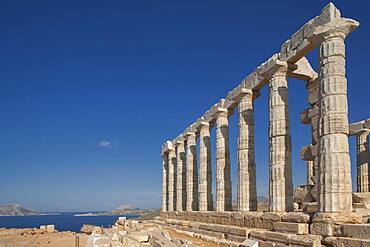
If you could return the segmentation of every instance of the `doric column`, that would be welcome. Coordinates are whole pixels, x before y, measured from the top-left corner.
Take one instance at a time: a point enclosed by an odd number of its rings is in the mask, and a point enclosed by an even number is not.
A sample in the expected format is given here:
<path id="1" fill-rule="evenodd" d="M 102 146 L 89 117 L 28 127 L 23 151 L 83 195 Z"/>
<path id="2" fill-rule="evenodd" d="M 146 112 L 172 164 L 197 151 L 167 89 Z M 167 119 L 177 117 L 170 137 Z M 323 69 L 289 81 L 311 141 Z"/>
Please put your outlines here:
<path id="1" fill-rule="evenodd" d="M 356 136 L 357 138 L 357 192 L 370 192 L 369 177 L 369 147 L 368 138 L 369 132 L 365 131 L 363 131 Z"/>
<path id="2" fill-rule="evenodd" d="M 348 136 L 349 132 L 347 97 L 347 80 L 345 76 L 345 49 L 344 38 L 358 23 L 349 19 L 336 19 L 324 26 L 317 29 L 314 34 L 320 43 L 319 50 L 319 61 L 320 65 L 319 72 L 319 129 L 318 140 L 319 194 L 318 207 L 320 212 L 352 212 L 352 197 L 351 168 L 349 152 Z"/>
<path id="3" fill-rule="evenodd" d="M 229 137 L 228 114 L 228 110 L 225 108 L 219 108 L 219 111 L 216 117 L 216 211 L 231 211 L 232 209 L 231 177 L 230 157 L 229 148 Z"/>
<path id="4" fill-rule="evenodd" d="M 186 178 L 187 183 L 186 184 L 187 188 L 186 195 L 187 193 L 186 207 L 186 211 L 197 211 L 198 209 L 198 169 L 197 165 L 196 146 L 196 137 L 195 133 L 187 133 L 186 157 L 187 169 L 187 180 Z"/>
<path id="5" fill-rule="evenodd" d="M 176 162 L 177 164 L 176 157 L 176 153 L 175 148 L 171 148 L 173 149 L 169 149 L 168 156 L 168 211 L 175 211 L 176 209 L 176 171 Z"/>
<path id="6" fill-rule="evenodd" d="M 313 181 L 314 175 L 314 161 L 306 161 L 307 167 L 307 173 L 306 180 L 307 180 L 306 184 L 309 185 L 313 186 L 314 184 L 314 179 Z"/>
<path id="7" fill-rule="evenodd" d="M 293 211 L 293 189 L 292 178 L 291 155 L 291 142 L 290 127 L 288 107 L 288 86 L 286 74 L 287 72 L 287 63 L 278 61 L 274 67 L 269 84 L 269 158 L 270 162 L 269 183 L 269 205 L 270 211 Z"/>
<path id="8" fill-rule="evenodd" d="M 162 153 L 162 212 L 164 212 L 168 211 L 168 153 Z"/>
<path id="9" fill-rule="evenodd" d="M 186 164 L 186 157 L 185 152 L 184 141 L 179 141 L 177 144 L 176 152 L 177 156 L 176 155 L 177 165 L 177 171 L 176 176 L 177 174 L 176 187 L 176 210 L 179 211 L 184 211 L 186 208 L 185 203 L 186 205 L 186 170 L 185 172 Z"/>
<path id="10" fill-rule="evenodd" d="M 238 105 L 239 116 L 238 123 L 239 128 L 238 145 L 238 178 L 237 197 L 238 211 L 256 211 L 257 209 L 256 175 L 256 170 L 254 146 L 254 124 L 253 101 L 253 95 L 252 90 L 246 90 L 246 93 L 240 101 Z"/>
<path id="11" fill-rule="evenodd" d="M 199 189 L 199 211 L 212 211 L 213 209 L 212 181 L 212 171 L 211 154 L 210 131 L 210 127 L 209 123 L 205 122 L 201 122 L 200 129 L 199 144 L 200 142 L 200 160 L 199 158 L 200 163 Z"/>

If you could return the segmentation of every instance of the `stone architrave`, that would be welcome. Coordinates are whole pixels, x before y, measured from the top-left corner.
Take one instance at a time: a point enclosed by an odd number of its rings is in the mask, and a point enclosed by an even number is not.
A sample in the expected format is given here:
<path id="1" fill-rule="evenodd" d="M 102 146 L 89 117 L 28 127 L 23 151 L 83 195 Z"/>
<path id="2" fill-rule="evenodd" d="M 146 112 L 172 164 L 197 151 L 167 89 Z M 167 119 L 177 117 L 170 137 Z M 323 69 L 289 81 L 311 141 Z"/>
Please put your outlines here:
<path id="1" fill-rule="evenodd" d="M 163 153 L 162 156 L 162 212 L 164 212 L 168 211 L 168 153 Z"/>
<path id="2" fill-rule="evenodd" d="M 356 136 L 357 140 L 357 192 L 370 192 L 369 175 L 369 164 L 370 160 L 369 153 L 369 149 L 368 136 L 370 132 L 370 130 L 368 131 L 364 131 L 360 133 Z"/>
<path id="3" fill-rule="evenodd" d="M 269 205 L 270 211 L 278 212 L 287 211 L 293 211 L 293 191 L 292 176 L 291 139 L 288 106 L 288 93 L 287 70 L 287 63 L 285 62 L 277 61 L 274 67 L 269 84 L 269 158 L 270 162 L 269 183 Z"/>
<path id="4" fill-rule="evenodd" d="M 253 99 L 253 95 L 252 90 L 249 90 L 240 100 L 238 106 L 239 117 L 238 122 L 239 127 L 238 146 L 238 175 L 237 198 L 238 211 L 257 211 L 256 173 L 255 154 L 254 147 L 254 122 Z"/>
<path id="5" fill-rule="evenodd" d="M 186 164 L 186 159 L 184 141 L 179 141 L 177 144 L 176 152 L 177 156 L 176 158 L 177 162 L 177 171 L 176 176 L 177 174 L 176 185 L 176 210 L 178 211 L 182 211 L 186 210 L 186 170 L 185 172 Z"/>
<path id="6" fill-rule="evenodd" d="M 175 148 L 171 148 L 168 152 L 168 211 L 175 211 L 176 209 L 176 163 L 177 165 L 176 157 L 176 153 Z"/>
<path id="7" fill-rule="evenodd" d="M 347 35 L 358 26 L 358 22 L 350 19 L 336 19 L 327 24 L 316 29 L 314 33 L 315 39 L 319 44 L 319 98 L 318 102 L 319 108 L 318 163 L 319 171 L 318 178 L 319 190 L 318 211 L 324 213 L 352 212 L 352 193 L 351 170 L 348 139 L 349 131 L 347 93 L 347 80 L 345 74 L 345 47 L 344 40 Z"/>
<path id="8" fill-rule="evenodd" d="M 231 173 L 230 158 L 229 137 L 228 110 L 225 108 L 219 108 L 216 118 L 216 211 L 222 212 L 223 211 L 232 211 L 232 202 Z"/>
<path id="9" fill-rule="evenodd" d="M 199 144 L 200 142 L 200 157 L 199 161 L 200 163 L 199 168 L 200 172 L 199 177 L 199 211 L 212 211 L 213 209 L 212 181 L 212 165 L 210 134 L 210 127 L 209 123 L 205 122 L 201 122 L 200 129 Z"/>
<path id="10" fill-rule="evenodd" d="M 186 211 L 197 211 L 199 206 L 198 205 L 198 168 L 197 164 L 196 143 L 196 134 L 194 133 L 187 133 L 186 157 L 186 162 L 187 166 L 186 173 L 186 196 L 187 194 L 186 201 Z"/>

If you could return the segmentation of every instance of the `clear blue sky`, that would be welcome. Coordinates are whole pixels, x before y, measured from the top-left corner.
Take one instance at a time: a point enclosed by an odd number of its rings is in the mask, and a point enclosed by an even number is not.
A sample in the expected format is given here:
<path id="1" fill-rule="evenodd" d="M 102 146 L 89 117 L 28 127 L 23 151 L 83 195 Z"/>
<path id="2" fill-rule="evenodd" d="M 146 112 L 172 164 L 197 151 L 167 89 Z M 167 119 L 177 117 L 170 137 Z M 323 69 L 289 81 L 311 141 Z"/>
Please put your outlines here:
<path id="1" fill-rule="evenodd" d="M 235 86 L 245 76 L 279 49 L 281 44 L 307 21 L 320 13 L 328 1 L 240 1 L 120 1 L 51 1 L 1 0 L 0 5 L 0 137 L 0 204 L 17 203 L 36 209 L 54 211 L 89 210 L 110 210 L 124 203 L 132 203 L 140 207 L 159 207 L 161 203 L 161 167 L 160 146 L 166 139 L 172 139 Z M 345 17 L 351 17 L 361 22 L 361 27 L 347 39 L 347 63 L 350 121 L 354 122 L 370 116 L 369 105 L 370 79 L 370 1 L 333 1 Z M 299 123 L 299 113 L 307 107 L 305 81 L 290 80 L 289 100 L 292 126 L 294 184 L 305 183 L 305 164 L 299 158 L 299 149 L 310 142 L 309 127 Z M 268 182 L 268 134 L 267 89 L 255 103 L 257 173 L 258 195 L 266 195 Z M 235 184 L 236 158 L 237 115 L 230 118 L 233 181 Z M 351 138 L 352 167 L 355 163 L 354 138 Z M 313 66 L 317 66 L 317 57 L 315 52 L 310 57 Z"/>

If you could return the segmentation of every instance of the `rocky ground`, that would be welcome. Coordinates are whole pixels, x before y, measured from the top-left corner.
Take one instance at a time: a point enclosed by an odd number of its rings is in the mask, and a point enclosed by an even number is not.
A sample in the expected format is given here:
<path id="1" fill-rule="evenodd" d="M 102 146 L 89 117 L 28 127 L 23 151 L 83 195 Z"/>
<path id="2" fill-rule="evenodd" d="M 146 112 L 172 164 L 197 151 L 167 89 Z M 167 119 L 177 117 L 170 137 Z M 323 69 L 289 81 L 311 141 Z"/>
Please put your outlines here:
<path id="1" fill-rule="evenodd" d="M 95 226 L 85 225 L 82 229 L 82 233 L 76 233 L 67 231 L 63 232 L 54 231 L 50 232 L 46 229 L 27 228 L 25 229 L 10 229 L 0 228 L 0 247 L 45 247 L 49 246 L 56 247 L 65 247 L 69 246 L 74 247 L 78 246 L 81 247 L 122 247 L 126 246 L 135 247 L 149 246 L 184 247 L 221 247 L 221 245 L 180 232 L 173 229 L 163 227 L 148 221 L 139 222 L 135 220 L 126 220 L 122 217 L 113 228 L 103 229 Z"/>
<path id="2" fill-rule="evenodd" d="M 75 246 L 76 238 L 77 236 L 81 247 L 86 246 L 88 235 L 71 232 L 47 232 L 43 230 L 37 229 L 25 228 L 27 229 L 8 229 L 0 228 L 0 247 L 46 247 L 50 246 L 54 247 L 58 247 Z"/>

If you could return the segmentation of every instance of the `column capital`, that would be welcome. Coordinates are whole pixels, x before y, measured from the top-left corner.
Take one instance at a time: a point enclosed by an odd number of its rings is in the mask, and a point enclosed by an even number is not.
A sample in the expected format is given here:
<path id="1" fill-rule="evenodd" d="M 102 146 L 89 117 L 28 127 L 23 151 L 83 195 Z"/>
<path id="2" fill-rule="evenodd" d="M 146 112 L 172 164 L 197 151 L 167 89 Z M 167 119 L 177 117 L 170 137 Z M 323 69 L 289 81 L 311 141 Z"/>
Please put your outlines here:
<path id="1" fill-rule="evenodd" d="M 320 26 L 316 28 L 311 39 L 311 42 L 318 44 L 327 39 L 332 38 L 340 38 L 344 39 L 353 31 L 358 28 L 359 24 L 359 22 L 352 19 L 345 18 L 341 18 L 339 19 L 335 19 L 331 21 L 324 25 Z"/>
<path id="2" fill-rule="evenodd" d="M 194 132 L 188 131 L 190 132 L 186 132 L 185 136 L 186 134 L 186 139 L 187 139 L 191 137 L 195 137 L 196 135 L 196 133 Z"/>
<path id="3" fill-rule="evenodd" d="M 358 131 L 355 135 L 358 137 L 362 136 L 366 136 L 370 134 L 370 129 L 365 129 Z"/>
<path id="4" fill-rule="evenodd" d="M 288 72 L 288 63 L 284 61 L 281 61 L 275 58 L 276 59 L 271 59 L 266 63 L 268 64 L 264 65 L 263 71 L 260 72 L 263 77 L 267 80 L 269 80 L 272 78 L 279 76 L 286 76 L 286 75 Z"/>
<path id="5" fill-rule="evenodd" d="M 223 117 L 227 117 L 228 115 L 228 110 L 227 108 L 219 107 L 218 106 L 217 111 L 214 116 L 215 116 L 216 120 L 219 118 Z"/>
<path id="6" fill-rule="evenodd" d="M 210 123 L 205 121 L 201 121 L 203 122 L 200 122 L 199 126 L 202 127 L 204 126 L 209 127 L 210 125 Z"/>
<path id="7" fill-rule="evenodd" d="M 178 149 L 184 149 L 184 140 L 177 140 L 175 144 L 175 147 Z"/>
<path id="8" fill-rule="evenodd" d="M 173 148 L 173 145 L 171 141 L 165 141 L 167 142 L 163 143 L 161 150 L 161 154 L 162 156 L 169 152 L 169 150 Z"/>

